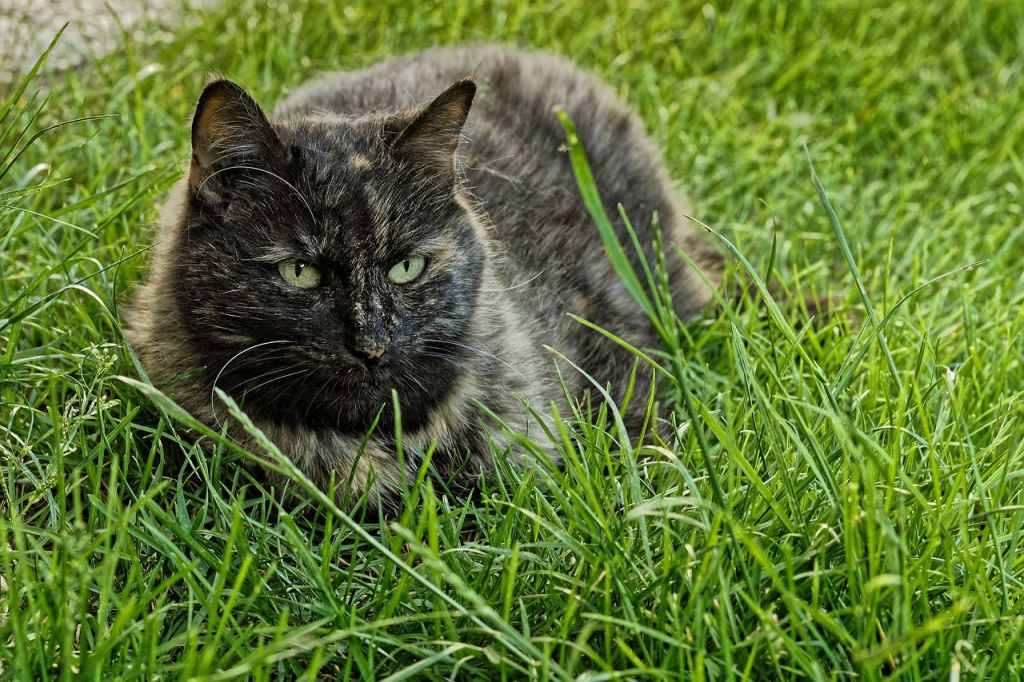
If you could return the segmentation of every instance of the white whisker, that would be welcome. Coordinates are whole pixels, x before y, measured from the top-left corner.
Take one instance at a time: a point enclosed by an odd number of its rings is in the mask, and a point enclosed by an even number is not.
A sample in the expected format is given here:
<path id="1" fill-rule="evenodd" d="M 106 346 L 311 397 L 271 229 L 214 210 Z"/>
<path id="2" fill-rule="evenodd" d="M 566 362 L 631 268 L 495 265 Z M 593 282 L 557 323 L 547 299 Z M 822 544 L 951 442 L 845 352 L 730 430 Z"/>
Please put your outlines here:
<path id="1" fill-rule="evenodd" d="M 492 289 L 479 289 L 478 291 L 482 293 L 493 293 L 509 291 L 525 286 L 539 278 L 544 274 L 545 270 L 541 270 L 531 277 L 519 283 L 504 288 Z"/>
<path id="2" fill-rule="evenodd" d="M 258 348 L 274 344 L 288 343 L 288 340 L 274 340 L 255 344 L 237 353 L 228 360 L 219 370 L 211 386 L 210 400 L 211 410 L 214 418 L 217 423 L 218 429 L 223 426 L 216 412 L 216 403 L 215 401 L 217 384 L 227 367 L 238 358 L 243 355 Z"/>

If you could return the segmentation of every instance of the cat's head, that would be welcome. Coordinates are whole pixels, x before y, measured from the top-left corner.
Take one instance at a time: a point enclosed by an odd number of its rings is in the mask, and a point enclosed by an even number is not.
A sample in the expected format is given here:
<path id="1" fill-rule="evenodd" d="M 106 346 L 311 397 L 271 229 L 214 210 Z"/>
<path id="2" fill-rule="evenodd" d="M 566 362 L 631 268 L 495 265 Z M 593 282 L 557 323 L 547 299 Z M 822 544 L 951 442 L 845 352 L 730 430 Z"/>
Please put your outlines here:
<path id="1" fill-rule="evenodd" d="M 180 322 L 208 382 L 238 398 L 249 413 L 293 423 L 303 420 L 363 433 L 384 404 L 390 408 L 392 388 L 400 394 L 403 423 L 414 427 L 453 387 L 467 358 L 467 337 L 476 306 L 486 255 L 479 222 L 461 192 L 456 150 L 476 89 L 471 79 L 457 82 L 420 109 L 353 117 L 319 114 L 271 123 L 251 96 L 237 84 L 222 79 L 207 86 L 199 101 L 192 126 L 192 158 L 187 190 L 189 194 L 170 273 Z"/>

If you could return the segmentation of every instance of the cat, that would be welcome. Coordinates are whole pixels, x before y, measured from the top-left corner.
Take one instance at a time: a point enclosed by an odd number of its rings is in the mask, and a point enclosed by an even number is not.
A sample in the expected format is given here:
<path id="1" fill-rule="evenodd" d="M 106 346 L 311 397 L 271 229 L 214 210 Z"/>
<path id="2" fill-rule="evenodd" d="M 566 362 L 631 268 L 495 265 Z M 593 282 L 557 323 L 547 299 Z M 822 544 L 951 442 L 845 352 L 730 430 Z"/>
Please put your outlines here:
<path id="1" fill-rule="evenodd" d="M 544 442 L 548 407 L 565 393 L 580 398 L 589 387 L 587 379 L 544 348 L 553 347 L 621 399 L 635 363 L 629 352 L 568 316 L 574 313 L 641 348 L 658 345 L 651 324 L 616 276 L 577 188 L 554 107 L 564 106 L 589 157 L 596 183 L 623 244 L 631 244 L 615 207 L 621 203 L 653 260 L 652 216 L 657 213 L 667 244 L 676 245 L 698 264 L 714 287 L 721 275 L 721 255 L 683 221 L 683 204 L 638 116 L 596 77 L 558 56 L 497 46 L 432 49 L 390 59 L 362 70 L 329 74 L 303 85 L 280 102 L 269 119 L 246 89 L 226 79 L 209 82 L 199 99 L 192 123 L 190 169 L 163 209 L 150 273 L 126 316 L 128 337 L 152 381 L 198 418 L 216 428 L 227 416 L 212 394 L 216 386 L 235 398 L 250 417 L 319 487 L 335 480 L 339 497 L 394 511 L 403 480 L 414 480 L 424 452 L 433 444 L 432 469 L 451 491 L 463 495 L 494 470 L 491 447 L 506 448 L 511 440 L 481 406 L 515 431 Z M 667 247 L 673 305 L 683 320 L 709 304 L 713 291 Z M 391 389 L 397 391 L 405 457 L 397 458 Z M 643 418 L 643 399 L 634 399 L 625 416 L 631 429 Z M 640 371 L 640 395 L 650 387 Z M 254 447 L 244 432 L 232 436 Z"/>

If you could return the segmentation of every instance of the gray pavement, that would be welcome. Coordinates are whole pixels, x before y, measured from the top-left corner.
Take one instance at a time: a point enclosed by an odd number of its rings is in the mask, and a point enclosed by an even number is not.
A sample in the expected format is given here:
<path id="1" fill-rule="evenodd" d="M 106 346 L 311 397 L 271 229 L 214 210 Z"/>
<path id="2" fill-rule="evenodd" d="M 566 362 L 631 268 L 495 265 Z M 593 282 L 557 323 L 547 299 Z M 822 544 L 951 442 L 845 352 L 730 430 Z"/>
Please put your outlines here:
<path id="1" fill-rule="evenodd" d="M 48 61 L 48 66 L 59 70 L 76 67 L 92 59 L 118 49 L 124 44 L 122 31 L 126 31 L 136 40 L 144 38 L 142 29 L 156 25 L 170 27 L 190 10 L 212 5 L 212 0 L 82 0 L 0 0 L 0 91 L 26 73 L 64 23 L 70 23 Z"/>

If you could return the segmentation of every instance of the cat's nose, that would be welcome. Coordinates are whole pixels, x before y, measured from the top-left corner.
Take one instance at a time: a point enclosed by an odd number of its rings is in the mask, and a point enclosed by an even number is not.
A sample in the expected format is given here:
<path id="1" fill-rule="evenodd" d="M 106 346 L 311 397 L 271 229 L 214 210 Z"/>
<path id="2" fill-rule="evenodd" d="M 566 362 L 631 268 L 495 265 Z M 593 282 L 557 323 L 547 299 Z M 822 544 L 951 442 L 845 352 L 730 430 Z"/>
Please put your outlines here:
<path id="1" fill-rule="evenodd" d="M 350 347 L 350 349 L 355 356 L 368 366 L 374 365 L 379 361 L 386 351 L 386 346 L 381 342 L 374 339 L 356 338 Z"/>

